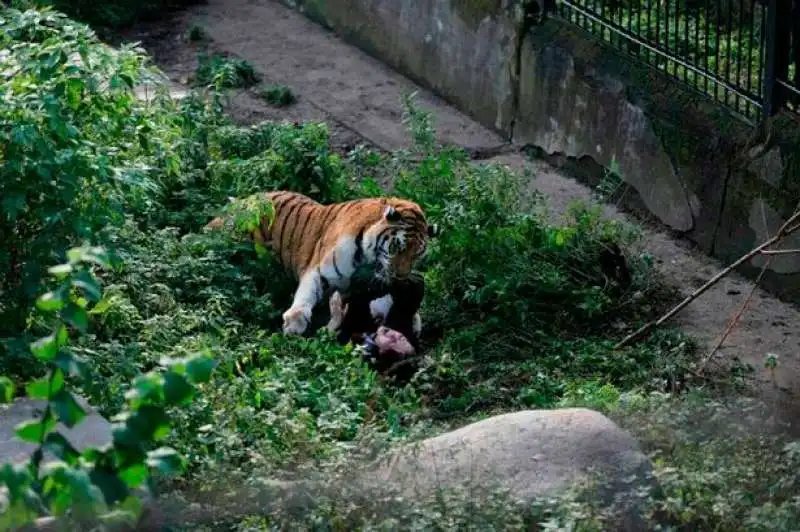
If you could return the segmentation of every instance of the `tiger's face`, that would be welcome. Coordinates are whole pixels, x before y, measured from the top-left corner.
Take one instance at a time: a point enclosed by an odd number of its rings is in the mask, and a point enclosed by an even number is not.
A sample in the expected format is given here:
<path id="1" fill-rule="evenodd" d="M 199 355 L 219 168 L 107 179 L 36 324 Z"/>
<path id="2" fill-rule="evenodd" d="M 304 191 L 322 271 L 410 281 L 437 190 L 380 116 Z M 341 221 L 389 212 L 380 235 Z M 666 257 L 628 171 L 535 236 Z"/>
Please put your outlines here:
<path id="1" fill-rule="evenodd" d="M 414 203 L 395 199 L 389 202 L 384 209 L 382 219 L 374 226 L 375 274 L 379 281 L 386 282 L 393 280 L 402 280 L 408 278 L 418 260 L 422 258 L 426 252 L 429 238 L 437 235 L 437 226 L 428 224 L 420 207 Z"/>

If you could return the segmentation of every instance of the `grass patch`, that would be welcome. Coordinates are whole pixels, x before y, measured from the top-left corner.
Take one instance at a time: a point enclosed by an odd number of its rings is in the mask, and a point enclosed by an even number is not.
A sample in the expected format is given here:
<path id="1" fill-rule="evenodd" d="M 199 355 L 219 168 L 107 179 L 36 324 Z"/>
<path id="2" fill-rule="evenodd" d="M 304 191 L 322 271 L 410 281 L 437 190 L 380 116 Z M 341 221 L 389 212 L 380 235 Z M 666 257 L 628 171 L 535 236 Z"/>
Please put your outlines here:
<path id="1" fill-rule="evenodd" d="M 259 89 L 258 93 L 265 102 L 271 105 L 279 107 L 284 107 L 292 104 L 296 102 L 296 98 L 290 87 L 283 85 L 268 85 Z"/>

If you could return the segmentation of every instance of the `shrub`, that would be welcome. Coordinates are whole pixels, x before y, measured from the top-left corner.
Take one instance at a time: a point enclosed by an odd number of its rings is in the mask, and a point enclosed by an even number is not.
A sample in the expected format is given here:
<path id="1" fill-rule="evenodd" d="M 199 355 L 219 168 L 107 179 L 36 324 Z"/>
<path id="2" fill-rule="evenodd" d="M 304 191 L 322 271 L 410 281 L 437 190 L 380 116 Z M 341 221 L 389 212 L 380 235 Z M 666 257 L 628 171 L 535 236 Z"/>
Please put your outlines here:
<path id="1" fill-rule="evenodd" d="M 685 530 L 721 530 L 742 531 L 793 530 L 800 515 L 800 481 L 797 472 L 800 467 L 800 444 L 785 435 L 786 428 L 771 421 L 765 406 L 757 401 L 741 397 L 725 398 L 706 390 L 699 389 L 682 396 L 655 393 L 647 395 L 624 393 L 616 406 L 610 409 L 610 415 L 637 437 L 653 458 L 656 480 L 661 488 L 649 502 L 650 521 L 670 523 Z"/>
<path id="2" fill-rule="evenodd" d="M 327 125 L 323 123 L 262 123 L 250 128 L 231 127 L 220 129 L 210 140 L 210 150 L 215 159 L 210 168 L 211 187 L 221 198 L 225 195 L 240 197 L 267 190 L 287 189 L 303 193 L 323 203 L 342 201 L 352 196 L 353 192 L 343 173 L 340 157 L 330 151 Z"/>
<path id="3" fill-rule="evenodd" d="M 164 373 L 154 372 L 137 377 L 126 396 L 128 403 L 115 424 L 112 443 L 102 448 L 88 448 L 80 452 L 61 434 L 55 430 L 59 421 L 70 429 L 85 419 L 86 413 L 68 389 L 68 379 L 89 377 L 89 365 L 69 349 L 70 331 L 86 331 L 90 313 L 103 312 L 101 287 L 92 273 L 92 265 L 108 267 L 109 263 L 104 250 L 90 247 L 69 249 L 68 262 L 49 269 L 57 281 L 57 287 L 37 298 L 37 309 L 49 317 L 52 332 L 29 345 L 33 355 L 49 367 L 48 376 L 28 383 L 26 389 L 28 398 L 46 401 L 42 417 L 23 422 L 16 427 L 17 438 L 37 445 L 27 464 L 5 464 L 0 471 L 0 483 L 8 492 L 0 522 L 4 529 L 20 527 L 42 516 L 65 517 L 79 527 L 98 517 L 106 522 L 135 521 L 139 516 L 141 501 L 132 490 L 145 487 L 152 469 L 168 474 L 179 471 L 184 465 L 181 457 L 169 447 L 152 448 L 169 431 L 170 421 L 165 410 L 167 406 L 185 404 L 195 392 L 194 384 L 205 382 L 213 370 L 214 361 L 202 355 L 183 359 L 171 359 L 165 363 L 169 369 Z M 0 382 L 0 398 L 4 403 L 12 399 L 14 388 L 9 378 L 1 377 Z M 44 450 L 58 457 L 55 461 L 42 462 Z M 106 301 L 105 310 L 112 305 Z"/>
<path id="4" fill-rule="evenodd" d="M 22 330 L 45 264 L 61 256 L 70 245 L 108 225 L 120 223 L 125 208 L 145 208 L 150 194 L 157 189 L 160 176 L 150 170 L 157 165 L 168 175 L 178 168 L 177 154 L 171 148 L 176 132 L 169 124 L 159 121 L 159 115 L 136 101 L 131 88 L 147 76 L 145 55 L 131 46 L 115 50 L 99 42 L 94 33 L 85 26 L 73 23 L 58 12 L 5 10 L 0 18 L 0 44 L 9 51 L 0 57 L 0 67 L 6 74 L 0 82 L 0 95 L 5 103 L 0 109 L 0 127 L 8 133 L 0 139 L 0 152 L 5 163 L 0 168 L 0 242 L 0 293 L 5 304 L 0 317 L 0 337 Z"/>
<path id="5" fill-rule="evenodd" d="M 259 90 L 260 95 L 268 104 L 281 107 L 290 105 L 296 101 L 295 96 L 290 88 L 284 85 L 268 85 Z"/>
<path id="6" fill-rule="evenodd" d="M 199 64 L 195 73 L 194 83 L 201 86 L 212 86 L 217 90 L 240 88 L 246 88 L 256 84 L 260 81 L 260 76 L 251 64 L 245 60 L 217 54 L 210 55 L 206 52 L 201 52 L 198 58 Z"/>
<path id="7" fill-rule="evenodd" d="M 160 14 L 165 11 L 178 8 L 197 3 L 197 0 L 103 0 L 99 2 L 95 2 L 88 0 L 32 0 L 27 2 L 23 1 L 21 7 L 42 6 L 51 6 L 78 20 L 100 27 L 117 28 Z"/>

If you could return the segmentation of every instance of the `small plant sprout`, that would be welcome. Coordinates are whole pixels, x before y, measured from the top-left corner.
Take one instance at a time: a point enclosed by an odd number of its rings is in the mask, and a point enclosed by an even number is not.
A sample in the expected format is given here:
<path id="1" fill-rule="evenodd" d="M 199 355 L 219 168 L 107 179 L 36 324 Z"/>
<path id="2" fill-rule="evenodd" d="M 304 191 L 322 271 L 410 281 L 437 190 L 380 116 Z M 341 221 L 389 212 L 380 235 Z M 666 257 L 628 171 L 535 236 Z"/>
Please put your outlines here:
<path id="1" fill-rule="evenodd" d="M 267 85 L 259 90 L 259 94 L 264 101 L 271 105 L 279 107 L 284 107 L 295 103 L 296 98 L 290 87 L 283 85 Z"/>
<path id="2" fill-rule="evenodd" d="M 769 370 L 773 384 L 777 386 L 776 376 L 775 372 L 779 362 L 779 358 L 777 354 L 773 353 L 767 353 L 764 359 L 764 367 Z"/>

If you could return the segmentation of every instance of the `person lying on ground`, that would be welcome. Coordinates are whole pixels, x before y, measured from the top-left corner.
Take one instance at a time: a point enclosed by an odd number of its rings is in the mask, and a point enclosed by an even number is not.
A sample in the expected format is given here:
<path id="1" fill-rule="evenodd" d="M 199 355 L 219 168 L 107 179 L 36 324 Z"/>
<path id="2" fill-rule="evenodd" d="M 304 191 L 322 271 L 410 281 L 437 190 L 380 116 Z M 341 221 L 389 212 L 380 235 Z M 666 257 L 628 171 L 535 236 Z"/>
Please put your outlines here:
<path id="1" fill-rule="evenodd" d="M 336 334 L 338 342 L 345 344 L 352 342 L 365 359 L 379 372 L 389 374 L 393 367 L 416 356 L 420 349 L 421 320 L 418 313 L 424 296 L 424 278 L 418 274 L 412 274 L 408 279 L 394 281 L 386 294 L 372 288 L 351 293 L 345 302 L 340 292 L 334 292 L 330 299 L 330 319 L 327 328 Z"/>

